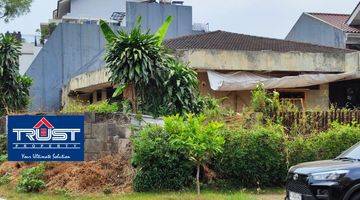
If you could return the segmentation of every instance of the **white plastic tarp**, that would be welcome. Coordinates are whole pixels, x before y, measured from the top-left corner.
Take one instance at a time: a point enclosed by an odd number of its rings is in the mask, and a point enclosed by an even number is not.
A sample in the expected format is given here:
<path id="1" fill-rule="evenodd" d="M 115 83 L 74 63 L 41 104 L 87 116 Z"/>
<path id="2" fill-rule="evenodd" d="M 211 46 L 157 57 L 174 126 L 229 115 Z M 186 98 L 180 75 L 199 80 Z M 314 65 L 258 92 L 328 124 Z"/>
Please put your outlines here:
<path id="1" fill-rule="evenodd" d="M 262 83 L 265 89 L 278 89 L 306 87 L 309 86 L 324 84 L 341 80 L 355 79 L 357 76 L 356 72 L 336 74 L 306 74 L 295 76 L 285 76 L 280 78 L 247 72 L 239 72 L 228 74 L 219 73 L 214 71 L 209 71 L 207 72 L 210 84 L 212 90 L 219 91 L 236 91 L 251 90 L 255 89 L 258 84 Z"/>

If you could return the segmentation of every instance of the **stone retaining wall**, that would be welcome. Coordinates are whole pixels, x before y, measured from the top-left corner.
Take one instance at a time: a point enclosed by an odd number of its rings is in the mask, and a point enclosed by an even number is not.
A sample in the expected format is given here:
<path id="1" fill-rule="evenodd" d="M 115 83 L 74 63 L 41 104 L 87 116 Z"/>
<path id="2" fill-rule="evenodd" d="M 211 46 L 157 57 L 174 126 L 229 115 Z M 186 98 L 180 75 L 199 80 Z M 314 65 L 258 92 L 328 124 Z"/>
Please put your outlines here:
<path id="1" fill-rule="evenodd" d="M 84 125 L 85 133 L 85 160 L 95 160 L 101 158 L 105 156 L 114 154 L 122 152 L 129 152 L 130 146 L 130 140 L 131 132 L 130 128 L 131 124 L 131 119 L 122 114 L 102 114 L 86 113 L 85 116 L 85 121 Z"/>

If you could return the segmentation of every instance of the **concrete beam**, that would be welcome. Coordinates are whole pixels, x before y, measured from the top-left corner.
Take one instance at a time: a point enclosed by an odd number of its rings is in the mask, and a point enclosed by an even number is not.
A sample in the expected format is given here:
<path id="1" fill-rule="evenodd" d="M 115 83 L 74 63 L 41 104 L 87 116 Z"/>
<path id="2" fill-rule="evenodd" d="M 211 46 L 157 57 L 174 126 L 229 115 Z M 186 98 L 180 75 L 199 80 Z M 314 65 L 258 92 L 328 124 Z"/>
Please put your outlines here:
<path id="1" fill-rule="evenodd" d="M 345 53 L 313 53 L 291 52 L 281 53 L 283 52 L 265 51 L 236 51 L 214 50 L 187 50 L 178 52 L 182 60 L 189 63 L 192 68 L 203 70 L 237 70 L 260 71 L 276 71 L 299 72 L 345 72 L 345 70 L 360 65 L 353 59 L 360 54 L 358 53 L 353 53 L 349 56 Z"/>

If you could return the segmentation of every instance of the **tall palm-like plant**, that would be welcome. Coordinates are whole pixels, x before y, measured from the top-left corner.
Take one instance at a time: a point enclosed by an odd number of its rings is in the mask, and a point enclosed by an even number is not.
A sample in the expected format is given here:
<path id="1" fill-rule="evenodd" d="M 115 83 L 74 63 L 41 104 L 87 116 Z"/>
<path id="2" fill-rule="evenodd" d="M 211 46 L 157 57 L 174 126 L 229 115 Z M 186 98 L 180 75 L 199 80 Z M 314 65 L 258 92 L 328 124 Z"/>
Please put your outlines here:
<path id="1" fill-rule="evenodd" d="M 17 111 L 25 109 L 29 102 L 29 88 L 32 82 L 30 78 L 25 76 L 20 76 L 19 71 L 20 44 L 14 37 L 0 34 L 0 39 L 0 116 L 8 113 Z"/>
<path id="2" fill-rule="evenodd" d="M 114 96 L 117 96 L 123 92 L 126 87 L 130 86 L 133 91 L 133 110 L 136 112 L 138 108 L 137 103 L 138 103 L 137 96 L 143 96 L 144 91 L 142 90 L 137 91 L 136 88 L 143 88 L 152 85 L 159 86 L 167 80 L 163 80 L 166 75 L 167 63 L 170 56 L 162 45 L 164 39 L 173 17 L 168 17 L 165 22 L 155 34 L 150 34 L 149 31 L 144 33 L 141 30 L 141 18 L 139 17 L 135 26 L 129 33 L 124 30 L 121 30 L 116 33 L 111 29 L 105 21 L 100 21 L 101 29 L 108 43 L 107 48 L 107 52 L 105 58 L 106 66 L 111 71 L 110 80 L 113 84 L 117 86 Z"/>

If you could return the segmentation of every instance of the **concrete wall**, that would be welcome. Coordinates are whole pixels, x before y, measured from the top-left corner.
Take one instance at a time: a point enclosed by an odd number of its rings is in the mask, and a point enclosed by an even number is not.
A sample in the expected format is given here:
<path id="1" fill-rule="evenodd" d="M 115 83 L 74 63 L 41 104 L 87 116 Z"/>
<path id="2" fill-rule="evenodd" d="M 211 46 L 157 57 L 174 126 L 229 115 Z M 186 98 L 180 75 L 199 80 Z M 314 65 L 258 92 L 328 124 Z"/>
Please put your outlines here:
<path id="1" fill-rule="evenodd" d="M 48 41 L 41 50 L 26 73 L 28 75 L 33 79 L 33 84 L 30 90 L 31 103 L 30 108 L 31 111 L 56 111 L 60 109 L 61 90 L 64 84 L 67 84 L 70 79 L 75 76 L 84 72 L 96 70 L 103 66 L 103 61 L 97 57 L 102 56 L 105 43 L 105 41 L 97 25 L 91 24 L 75 24 L 61 23 L 55 30 Z"/>
<path id="2" fill-rule="evenodd" d="M 324 85 L 320 85 L 319 90 L 309 90 L 305 92 L 305 102 L 304 102 L 307 109 L 314 109 L 325 110 L 329 109 L 330 102 L 329 97 L 329 84 L 322 84 Z"/>
<path id="3" fill-rule="evenodd" d="M 346 48 L 346 34 L 341 30 L 313 17 L 305 13 L 301 15 L 301 16 L 289 33 L 286 38 L 286 40 L 297 41 L 317 44 L 322 45 L 342 48 Z"/>
<path id="4" fill-rule="evenodd" d="M 187 50 L 189 51 L 179 52 L 180 57 L 184 62 L 189 62 L 191 67 L 196 69 L 213 70 L 239 70 L 262 71 L 275 71 L 322 72 L 345 72 L 345 65 L 354 66 L 358 66 L 358 63 L 354 60 L 346 61 L 346 53 L 313 53 L 291 52 L 284 53 L 271 51 L 235 51 L 213 50 Z"/>
<path id="5" fill-rule="evenodd" d="M 126 15 L 126 27 L 134 27 L 138 16 L 142 16 L 142 26 L 143 30 L 150 30 L 153 32 L 157 30 L 168 16 L 173 16 L 173 21 L 168 31 L 167 38 L 171 38 L 186 35 L 192 34 L 192 6 L 186 6 L 166 4 L 148 3 L 143 3 L 127 2 L 126 7 L 127 12 Z"/>

